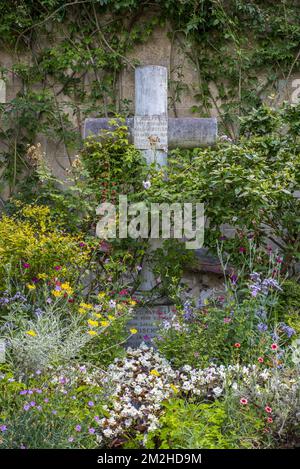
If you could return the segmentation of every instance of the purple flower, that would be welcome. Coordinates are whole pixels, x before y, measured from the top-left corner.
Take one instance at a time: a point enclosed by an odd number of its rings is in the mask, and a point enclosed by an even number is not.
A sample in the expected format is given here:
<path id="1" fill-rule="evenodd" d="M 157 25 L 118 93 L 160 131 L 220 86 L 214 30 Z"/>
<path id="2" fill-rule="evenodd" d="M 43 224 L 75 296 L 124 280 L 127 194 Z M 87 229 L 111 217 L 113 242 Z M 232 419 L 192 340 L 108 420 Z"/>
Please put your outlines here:
<path id="1" fill-rule="evenodd" d="M 26 390 L 22 390 L 22 392 L 21 390 L 19 394 L 22 395 L 26 395 L 28 391 Z"/>
<path id="2" fill-rule="evenodd" d="M 233 274 L 230 276 L 230 280 L 232 284 L 232 285 L 236 285 L 238 280 L 238 279 L 237 275 Z"/>
<path id="3" fill-rule="evenodd" d="M 30 264 L 25 262 L 23 262 L 22 265 L 24 269 L 26 269 L 30 268 Z"/>
<path id="4" fill-rule="evenodd" d="M 0 429 L 1 432 L 5 432 L 7 430 L 7 426 L 6 425 L 2 425 L 1 424 Z"/>
<path id="5" fill-rule="evenodd" d="M 94 416 L 94 420 L 97 422 L 100 420 L 99 416 Z"/>
<path id="6" fill-rule="evenodd" d="M 144 341 L 151 341 L 151 337 L 148 335 L 144 335 L 143 338 Z"/>
<path id="7" fill-rule="evenodd" d="M 38 405 L 40 406 L 37 406 L 37 410 L 41 411 L 42 410 L 42 406 Z"/>
<path id="8" fill-rule="evenodd" d="M 35 373 L 37 374 L 35 375 L 40 375 L 42 373 L 41 370 L 37 370 Z"/>
<path id="9" fill-rule="evenodd" d="M 38 318 L 40 318 L 43 314 L 44 313 L 42 309 L 41 308 L 37 308 L 34 312 L 35 316 Z"/>
<path id="10" fill-rule="evenodd" d="M 68 439 L 68 443 L 69 441 L 70 443 L 74 441 L 74 438 L 73 437 L 69 437 Z"/>
<path id="11" fill-rule="evenodd" d="M 45 403 L 49 403 L 49 399 L 47 398 L 45 398 L 44 401 Z"/>
<path id="12" fill-rule="evenodd" d="M 27 411 L 31 408 L 30 407 L 28 404 L 25 404 L 23 407 L 24 410 Z"/>
<path id="13" fill-rule="evenodd" d="M 289 337 L 287 338 L 289 338 L 296 333 L 295 329 L 290 326 L 287 325 L 283 323 L 280 326 L 282 331 Z"/>
<path id="14" fill-rule="evenodd" d="M 81 426 L 78 424 L 77 426 L 76 424 L 75 430 L 78 432 L 82 431 L 81 430 Z"/>
<path id="15" fill-rule="evenodd" d="M 261 274 L 256 272 L 254 272 L 250 274 L 250 279 L 254 282 L 259 282 L 260 284 L 261 280 Z"/>
<path id="16" fill-rule="evenodd" d="M 259 331 L 259 332 L 263 332 L 267 331 L 268 327 L 267 324 L 263 323 L 259 323 L 257 327 Z"/>
<path id="17" fill-rule="evenodd" d="M 88 404 L 89 407 L 93 407 L 94 406 L 94 402 L 93 401 L 89 401 Z"/>
<path id="18" fill-rule="evenodd" d="M 36 404 L 35 401 L 31 401 L 30 404 L 31 407 L 35 407 Z"/>
<path id="19" fill-rule="evenodd" d="M 88 430 L 90 434 L 94 434 L 95 433 L 95 429 L 92 427 L 90 428 L 88 429 L 90 430 Z"/>
<path id="20" fill-rule="evenodd" d="M 57 410 L 52 410 L 52 414 L 55 415 L 57 414 Z"/>

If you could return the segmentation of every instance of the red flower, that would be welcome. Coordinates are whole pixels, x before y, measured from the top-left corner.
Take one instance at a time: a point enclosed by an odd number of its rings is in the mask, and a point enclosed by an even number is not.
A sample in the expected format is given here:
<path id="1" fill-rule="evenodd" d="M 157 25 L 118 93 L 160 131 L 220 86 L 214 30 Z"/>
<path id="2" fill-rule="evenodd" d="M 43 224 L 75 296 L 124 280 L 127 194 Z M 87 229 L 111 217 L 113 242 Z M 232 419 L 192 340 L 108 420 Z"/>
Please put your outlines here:
<path id="1" fill-rule="evenodd" d="M 263 357 L 259 357 L 258 359 L 259 363 L 263 363 L 264 361 Z"/>
<path id="2" fill-rule="evenodd" d="M 267 420 L 268 423 L 273 423 L 273 421 L 272 417 L 268 417 Z"/>
<path id="3" fill-rule="evenodd" d="M 240 348 L 241 346 L 241 344 L 237 342 L 237 343 L 234 344 L 235 349 L 236 348 Z"/>
<path id="4" fill-rule="evenodd" d="M 265 410 L 267 413 L 272 413 L 272 408 L 268 406 L 267 407 L 266 405 Z"/>
<path id="5" fill-rule="evenodd" d="M 271 345 L 271 349 L 274 351 L 276 351 L 278 349 L 278 345 L 274 343 Z"/>
<path id="6" fill-rule="evenodd" d="M 248 404 L 248 400 L 246 398 L 242 398 L 241 397 L 240 402 L 242 405 L 247 405 Z"/>
<path id="7" fill-rule="evenodd" d="M 53 267 L 55 268 L 54 269 L 57 271 L 61 270 L 63 268 L 61 266 L 57 265 Z"/>
<path id="8" fill-rule="evenodd" d="M 246 252 L 246 248 L 242 247 L 239 248 L 239 253 L 245 253 Z"/>

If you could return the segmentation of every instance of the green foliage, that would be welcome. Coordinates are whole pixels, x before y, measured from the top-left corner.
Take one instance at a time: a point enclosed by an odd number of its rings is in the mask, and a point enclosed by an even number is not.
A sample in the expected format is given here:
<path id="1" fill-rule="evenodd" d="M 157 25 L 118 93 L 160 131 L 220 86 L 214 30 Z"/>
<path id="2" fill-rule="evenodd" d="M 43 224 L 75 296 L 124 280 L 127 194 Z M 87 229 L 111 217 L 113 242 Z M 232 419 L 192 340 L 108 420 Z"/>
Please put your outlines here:
<path id="1" fill-rule="evenodd" d="M 218 401 L 207 403 L 195 403 L 178 399 L 171 399 L 164 405 L 165 411 L 163 415 L 160 419 L 160 428 L 150 434 L 147 444 L 147 448 L 176 449 L 223 449 L 252 448 L 259 438 L 257 430 L 261 428 L 262 424 L 258 418 L 248 415 L 244 422 L 243 432 L 239 432 L 237 427 L 228 415 L 226 406 L 224 402 Z"/>
<path id="2" fill-rule="evenodd" d="M 0 386 L 0 424 L 4 425 L 7 429 L 0 434 L 0 448 L 4 449 L 57 448 L 95 448 L 99 446 L 94 433 L 90 433 L 89 429 L 97 426 L 93 415 L 103 416 L 102 406 L 103 402 L 100 388 L 92 385 L 82 384 L 84 378 L 78 369 L 73 368 L 72 382 L 67 375 L 67 371 L 62 369 L 54 369 L 51 373 L 32 376 L 27 382 L 23 380 L 15 380 L 11 371 L 5 367 L 5 375 L 1 375 Z M 88 404 L 89 400 L 95 403 L 91 409 Z M 81 427 L 80 431 L 76 431 L 77 424 Z"/>
<path id="3" fill-rule="evenodd" d="M 218 113 L 221 126 L 229 136 L 237 137 L 237 117 L 247 114 L 254 106 L 259 107 L 264 97 L 273 92 L 278 93 L 278 80 L 288 78 L 299 69 L 297 58 L 299 46 L 300 30 L 298 21 L 300 5 L 291 0 L 279 3 L 241 0 L 220 1 L 192 0 L 178 2 L 173 0 L 155 0 L 150 4 L 145 0 L 108 0 L 80 2 L 69 2 L 65 0 L 11 0 L 0 5 L 0 34 L 2 45 L 15 57 L 11 67 L 1 66 L 0 73 L 6 81 L 12 76 L 20 82 L 20 90 L 15 98 L 1 107 L 0 126 L 0 135 L 5 147 L 1 155 L 1 161 L 5 170 L 1 178 L 9 182 L 11 194 L 18 190 L 18 181 L 32 171 L 26 160 L 26 144 L 31 144 L 42 135 L 49 137 L 57 144 L 62 144 L 70 161 L 74 150 L 80 148 L 80 135 L 86 115 L 110 116 L 117 112 L 128 113 L 132 104 L 119 96 L 119 75 L 126 65 L 134 69 L 137 61 L 128 59 L 128 53 L 137 45 L 148 41 L 155 27 L 168 23 L 171 42 L 170 87 L 170 105 L 177 116 L 177 105 L 187 87 L 182 68 L 173 63 L 175 48 L 179 47 L 192 63 L 199 77 L 192 92 L 197 103 L 192 110 L 198 115 L 210 115 L 211 108 L 215 107 Z M 40 36 L 46 36 L 46 46 L 41 46 Z M 25 64 L 22 54 L 29 54 L 30 59 Z"/>
<path id="4" fill-rule="evenodd" d="M 279 317 L 282 317 L 283 321 L 288 324 L 296 330 L 299 335 L 300 331 L 300 285 L 298 282 L 291 280 L 287 280 L 283 282 L 282 287 L 283 291 L 281 293 L 279 297 L 278 313 Z"/>
<path id="5" fill-rule="evenodd" d="M 276 112 L 266 108 L 256 111 L 245 121 L 244 130 L 247 134 L 253 122 L 252 135 L 242 136 L 237 143 L 219 143 L 217 147 L 187 151 L 174 150 L 170 157 L 168 167 L 163 171 L 153 171 L 150 188 L 146 194 L 151 202 L 163 200 L 170 203 L 182 201 L 182 193 L 187 201 L 204 202 L 206 216 L 210 222 L 205 231 L 205 245 L 215 251 L 221 235 L 221 225 L 226 223 L 237 228 L 235 237 L 224 242 L 225 249 L 231 256 L 231 262 L 237 265 L 244 261 L 243 250 L 247 251 L 248 239 L 250 235 L 259 247 L 264 248 L 270 241 L 283 250 L 285 267 L 292 275 L 295 262 L 299 259 L 300 248 L 299 229 L 299 208 L 300 200 L 293 195 L 300 185 L 300 137 L 295 135 L 294 126 L 298 121 L 299 106 L 285 106 Z"/>

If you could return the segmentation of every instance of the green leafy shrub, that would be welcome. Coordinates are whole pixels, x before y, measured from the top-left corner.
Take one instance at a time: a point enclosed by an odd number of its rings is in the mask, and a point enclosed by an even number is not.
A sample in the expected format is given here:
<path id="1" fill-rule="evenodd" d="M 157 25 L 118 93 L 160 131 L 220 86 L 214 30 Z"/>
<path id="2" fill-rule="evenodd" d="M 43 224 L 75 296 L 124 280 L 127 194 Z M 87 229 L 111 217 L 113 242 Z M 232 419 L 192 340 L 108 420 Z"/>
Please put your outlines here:
<path id="1" fill-rule="evenodd" d="M 85 368 L 72 365 L 67 367 L 70 369 L 55 368 L 43 374 L 39 369 L 26 381 L 16 377 L 7 367 L 1 369 L 0 384 L 0 448 L 28 449 L 39 448 L 47 449 L 58 448 L 97 448 L 101 442 L 97 433 L 97 421 L 103 414 L 102 408 L 104 400 L 103 391 L 93 374 L 93 370 L 89 367 L 89 377 Z"/>
<path id="2" fill-rule="evenodd" d="M 147 448 L 175 449 L 224 449 L 249 448 L 257 446 L 261 437 L 259 434 L 262 424 L 254 415 L 247 415 L 243 422 L 242 432 L 239 424 L 235 424 L 228 415 L 225 403 L 220 401 L 208 403 L 195 403 L 186 401 L 182 399 L 170 399 L 164 406 L 164 413 L 159 421 L 161 427 L 148 436 Z"/>
<path id="3" fill-rule="evenodd" d="M 218 241 L 222 238 L 221 224 L 228 224 L 237 228 L 234 237 L 224 241 L 225 251 L 231 255 L 232 265 L 241 265 L 248 254 L 248 237 L 250 237 L 261 250 L 261 258 L 257 261 L 258 265 L 266 264 L 266 256 L 264 252 L 271 241 L 283 252 L 283 267 L 292 275 L 300 253 L 299 226 L 300 199 L 295 197 L 294 192 L 300 188 L 300 140 L 294 129 L 294 123 L 290 120 L 291 109 L 298 109 L 299 107 L 286 106 L 279 110 L 266 112 L 265 108 L 254 111 L 247 123 L 247 130 L 253 122 L 254 130 L 249 136 L 243 136 L 235 143 L 231 142 L 219 143 L 216 147 L 189 151 L 176 150 L 171 153 L 166 170 L 153 170 L 150 187 L 145 194 L 149 201 L 154 202 L 182 202 L 182 193 L 184 199 L 205 204 L 205 214 L 209 221 L 205 231 L 205 245 L 216 253 Z M 268 126 L 272 131 L 266 133 L 266 129 L 259 132 L 262 125 L 264 129 Z M 299 112 L 294 116 L 297 122 Z"/>

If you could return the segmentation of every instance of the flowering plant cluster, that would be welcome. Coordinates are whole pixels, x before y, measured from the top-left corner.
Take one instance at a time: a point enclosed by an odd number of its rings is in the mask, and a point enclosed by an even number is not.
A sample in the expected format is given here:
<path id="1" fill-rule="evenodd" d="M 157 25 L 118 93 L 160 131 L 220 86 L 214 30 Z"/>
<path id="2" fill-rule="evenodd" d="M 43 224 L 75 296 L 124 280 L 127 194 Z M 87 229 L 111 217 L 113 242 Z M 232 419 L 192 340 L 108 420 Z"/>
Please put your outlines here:
<path id="1" fill-rule="evenodd" d="M 272 431 L 286 431 L 287 421 L 295 423 L 299 400 L 299 376 L 295 378 L 289 368 L 279 372 L 277 368 L 267 369 L 258 359 L 257 364 L 245 366 L 240 364 L 225 366 L 212 366 L 202 369 L 195 369 L 187 365 L 178 370 L 173 369 L 167 361 L 154 350 L 143 343 L 137 350 L 128 349 L 125 359 L 118 359 L 109 368 L 103 383 L 110 388 L 111 404 L 103 406 L 106 416 L 99 421 L 99 431 L 107 445 L 118 446 L 127 442 L 132 434 L 140 435 L 139 440 L 142 445 L 147 444 L 148 433 L 155 432 L 160 426 L 160 419 L 164 411 L 164 404 L 171 398 L 183 396 L 187 399 L 202 401 L 208 399 L 230 399 L 244 407 L 250 405 L 262 420 L 262 425 L 270 431 L 269 424 L 274 423 Z"/>

